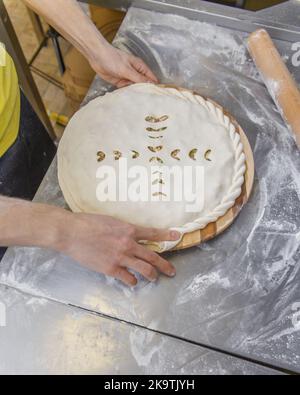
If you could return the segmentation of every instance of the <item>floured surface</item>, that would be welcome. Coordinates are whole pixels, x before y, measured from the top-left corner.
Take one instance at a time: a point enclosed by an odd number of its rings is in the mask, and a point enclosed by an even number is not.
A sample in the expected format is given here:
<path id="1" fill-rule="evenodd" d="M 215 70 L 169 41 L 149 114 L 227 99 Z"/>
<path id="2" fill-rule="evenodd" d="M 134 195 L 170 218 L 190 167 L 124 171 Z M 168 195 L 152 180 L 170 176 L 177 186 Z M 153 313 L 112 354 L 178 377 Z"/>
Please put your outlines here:
<path id="1" fill-rule="evenodd" d="M 95 315 L 78 309 L 73 306 L 68 306 L 41 298 L 37 298 L 0 285 L 0 300 L 5 304 L 7 315 L 7 327 L 0 327 L 0 374 L 61 374 L 101 374 L 122 375 L 153 374 L 253 374 L 275 375 L 276 371 L 262 367 L 211 351 L 206 350 L 200 347 L 146 330 Z"/>
<path id="2" fill-rule="evenodd" d="M 300 183 L 299 179 L 300 163 L 299 153 L 276 108 L 247 53 L 243 34 L 239 32 L 234 33 L 220 28 L 172 15 L 163 15 L 132 9 L 125 20 L 118 42 L 138 50 L 161 78 L 162 82 L 169 82 L 195 90 L 215 100 L 228 109 L 239 122 L 246 132 L 254 153 L 256 168 L 256 179 L 252 197 L 230 229 L 215 239 L 190 250 L 167 255 L 177 268 L 177 277 L 172 280 L 162 277 L 157 284 L 149 284 L 142 281 L 135 290 L 125 288 L 120 283 L 80 268 L 69 259 L 50 253 L 38 252 L 34 255 L 25 249 L 11 249 L 1 264 L 0 273 L 0 282 L 9 282 L 12 277 L 19 288 L 29 283 L 42 292 L 69 303 L 74 303 L 106 314 L 197 341 L 201 341 L 299 371 L 300 339 L 299 316 L 300 286 L 299 244 L 300 214 Z M 56 177 L 55 163 L 38 195 L 39 200 L 63 204 Z M 291 47 L 289 43 L 277 42 L 277 46 L 282 56 L 287 57 L 287 66 L 291 67 Z M 137 348 L 133 346 L 133 350 L 142 365 L 150 357 L 151 351 L 147 346 L 141 356 L 137 353 Z M 104 92 L 109 88 L 97 80 L 90 93 L 93 98 L 96 92 Z M 56 263 L 41 272 L 37 268 L 54 259 Z M 300 84 L 299 68 L 293 71 L 295 79 Z"/>

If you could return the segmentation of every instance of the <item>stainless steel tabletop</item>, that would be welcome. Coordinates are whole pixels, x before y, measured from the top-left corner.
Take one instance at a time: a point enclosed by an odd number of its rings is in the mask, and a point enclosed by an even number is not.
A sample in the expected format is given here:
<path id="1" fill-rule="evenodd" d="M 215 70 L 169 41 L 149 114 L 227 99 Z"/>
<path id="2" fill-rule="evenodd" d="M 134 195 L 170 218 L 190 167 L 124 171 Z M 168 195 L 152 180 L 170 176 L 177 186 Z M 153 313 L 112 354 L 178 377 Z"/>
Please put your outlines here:
<path id="1" fill-rule="evenodd" d="M 60 316 L 71 317 L 81 311 L 82 319 L 77 326 L 71 321 L 69 335 L 80 339 L 80 332 L 91 325 L 90 333 L 95 343 L 105 335 L 98 332 L 97 325 L 110 325 L 111 352 L 107 351 L 113 359 L 114 346 L 127 331 L 136 333 L 135 344 L 116 345 L 117 351 L 130 361 L 128 369 L 141 368 L 134 353 L 142 353 L 139 357 L 153 373 L 159 364 L 157 354 L 161 357 L 160 364 L 166 364 L 168 372 L 182 372 L 181 365 L 189 373 L 221 372 L 223 368 L 223 352 L 241 357 L 232 359 L 239 372 L 243 371 L 247 359 L 300 373 L 300 268 L 299 264 L 300 218 L 300 154 L 247 53 L 245 41 L 251 22 L 232 19 L 232 29 L 223 28 L 223 19 L 215 15 L 215 24 L 203 22 L 204 14 L 195 13 L 191 19 L 173 1 L 169 12 L 135 7 L 130 9 L 114 44 L 140 56 L 149 64 L 163 82 L 169 82 L 193 89 L 216 100 L 230 111 L 244 128 L 253 149 L 256 168 L 255 186 L 250 200 L 230 229 L 213 240 L 191 249 L 167 255 L 177 268 L 176 279 L 160 278 L 156 285 L 142 280 L 135 289 L 128 289 L 116 281 L 86 270 L 68 258 L 53 252 L 31 248 L 10 248 L 0 265 L 0 283 L 15 288 L 20 300 L 19 305 L 25 316 L 32 317 L 24 292 L 39 300 L 49 300 L 36 311 L 43 317 L 53 309 L 57 315 L 52 328 L 61 337 L 66 329 Z M 57 181 L 55 160 L 37 193 L 36 201 L 65 206 Z M 51 367 L 44 365 L 45 370 L 63 371 L 86 370 L 105 372 L 94 360 L 96 354 L 102 356 L 100 346 L 91 351 L 90 362 L 87 354 L 85 367 L 79 361 L 63 363 L 63 359 L 53 359 Z M 300 68 L 294 65 L 292 44 L 298 29 L 293 29 L 291 34 L 275 42 L 299 84 Z M 0 370 L 13 369 L 12 359 L 17 353 L 12 333 L 6 341 L 5 353 L 0 358 Z M 27 355 L 34 353 L 33 361 L 43 358 L 46 338 L 27 336 L 32 345 Z M 205 363 L 202 358 L 194 371 L 189 353 L 207 352 L 209 347 L 220 351 Z M 170 336 L 183 346 L 184 361 L 179 363 L 180 353 L 172 352 L 179 347 L 177 343 L 168 355 L 161 345 L 170 341 Z M 112 88 L 96 78 L 88 96 L 88 100 Z M 128 322 L 120 336 L 120 323 L 89 315 L 94 312 Z M 22 339 L 22 322 L 15 320 L 15 331 Z M 59 344 L 60 352 L 69 345 L 63 340 Z M 28 369 L 36 370 L 36 361 L 26 365 Z M 147 336 L 157 336 L 158 340 L 146 342 Z M 53 349 L 57 348 L 51 334 L 49 342 Z M 224 373 L 232 372 L 234 368 L 229 363 Z M 32 326 L 45 325 L 36 318 Z M 15 361 L 17 368 L 22 371 L 21 361 Z M 181 2 L 187 9 L 192 1 Z M 4 336 L 0 328 L 0 345 Z M 3 298 L 9 292 L 3 287 Z M 121 374 L 128 371 L 121 366 Z"/>
<path id="2" fill-rule="evenodd" d="M 6 306 L 6 318 L 7 326 L 0 328 L 0 374 L 131 374 L 274 374 L 278 372 L 263 367 L 218 353 L 207 350 L 195 345 L 131 325 L 92 314 L 61 303 L 24 293 L 12 288 L 0 286 L 0 299 Z"/>
<path id="3" fill-rule="evenodd" d="M 290 27 L 292 26 L 300 28 L 300 19 L 299 4 L 299 0 L 291 0 L 287 3 L 283 3 L 270 8 L 267 8 L 258 12 L 259 16 L 265 20 L 269 20 L 282 23 Z"/>

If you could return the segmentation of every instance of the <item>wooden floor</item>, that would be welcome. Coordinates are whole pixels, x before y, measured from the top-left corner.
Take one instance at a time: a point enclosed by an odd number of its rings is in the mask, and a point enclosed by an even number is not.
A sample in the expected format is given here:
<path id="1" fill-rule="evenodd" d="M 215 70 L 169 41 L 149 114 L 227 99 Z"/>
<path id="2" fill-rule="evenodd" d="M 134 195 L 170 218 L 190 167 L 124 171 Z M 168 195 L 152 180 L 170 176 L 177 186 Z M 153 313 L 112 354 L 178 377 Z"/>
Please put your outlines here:
<path id="1" fill-rule="evenodd" d="M 7 9 L 27 60 L 30 60 L 38 45 L 38 41 L 35 34 L 26 8 L 21 0 L 4 0 L 4 3 Z M 41 77 L 33 73 L 33 75 L 47 110 L 54 111 L 69 117 L 74 113 L 64 93 L 64 91 Z M 51 42 L 49 42 L 48 46 L 42 49 L 39 56 L 34 62 L 34 66 L 56 79 L 60 81 L 61 77 L 59 72 L 55 55 Z M 65 40 L 61 39 L 61 45 L 64 55 L 69 50 L 70 46 Z M 54 125 L 55 131 L 58 137 L 61 137 L 64 129 L 58 125 Z"/>

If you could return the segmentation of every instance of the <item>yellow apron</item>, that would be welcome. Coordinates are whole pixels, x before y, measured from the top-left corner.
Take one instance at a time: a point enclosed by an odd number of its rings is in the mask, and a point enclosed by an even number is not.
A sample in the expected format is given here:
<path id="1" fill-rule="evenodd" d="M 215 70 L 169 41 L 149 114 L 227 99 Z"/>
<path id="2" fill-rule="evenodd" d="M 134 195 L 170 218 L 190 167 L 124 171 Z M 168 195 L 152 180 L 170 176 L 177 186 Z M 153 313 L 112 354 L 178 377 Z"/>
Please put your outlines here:
<path id="1" fill-rule="evenodd" d="M 0 157 L 13 145 L 18 135 L 20 119 L 20 92 L 18 84 L 18 78 L 14 64 L 11 58 L 5 50 L 3 45 L 0 42 Z"/>

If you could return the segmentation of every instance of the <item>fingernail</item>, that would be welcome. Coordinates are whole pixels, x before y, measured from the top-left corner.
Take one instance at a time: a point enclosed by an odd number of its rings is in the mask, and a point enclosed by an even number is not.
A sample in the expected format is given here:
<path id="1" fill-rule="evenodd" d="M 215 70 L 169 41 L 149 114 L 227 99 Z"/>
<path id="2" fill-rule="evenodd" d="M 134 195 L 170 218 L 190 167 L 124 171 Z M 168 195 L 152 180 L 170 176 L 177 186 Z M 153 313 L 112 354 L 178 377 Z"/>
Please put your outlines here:
<path id="1" fill-rule="evenodd" d="M 171 231 L 171 236 L 172 240 L 178 240 L 181 236 L 181 234 L 177 231 Z"/>
<path id="2" fill-rule="evenodd" d="M 172 277 L 174 277 L 176 275 L 176 271 L 174 270 L 173 270 L 169 272 L 169 276 Z"/>

